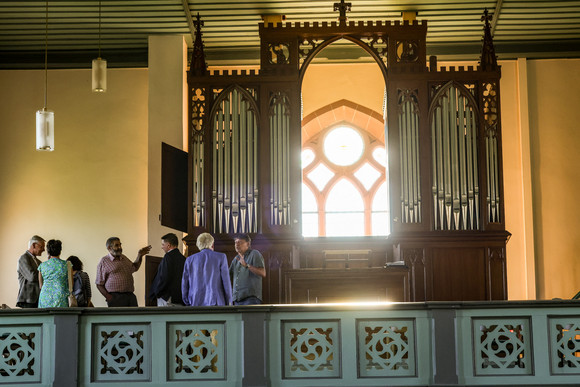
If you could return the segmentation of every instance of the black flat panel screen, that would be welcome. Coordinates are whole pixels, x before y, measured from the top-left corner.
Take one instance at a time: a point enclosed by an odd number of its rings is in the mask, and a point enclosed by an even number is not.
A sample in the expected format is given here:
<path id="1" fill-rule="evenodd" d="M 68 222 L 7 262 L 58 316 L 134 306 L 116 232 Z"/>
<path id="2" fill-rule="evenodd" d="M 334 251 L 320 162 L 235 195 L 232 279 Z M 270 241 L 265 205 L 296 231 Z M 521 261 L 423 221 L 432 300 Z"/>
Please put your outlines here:
<path id="1" fill-rule="evenodd" d="M 172 228 L 183 232 L 187 232 L 187 223 L 188 219 L 187 212 L 188 180 L 187 176 L 188 166 L 188 153 L 162 142 L 162 176 L 161 199 L 161 225 Z"/>

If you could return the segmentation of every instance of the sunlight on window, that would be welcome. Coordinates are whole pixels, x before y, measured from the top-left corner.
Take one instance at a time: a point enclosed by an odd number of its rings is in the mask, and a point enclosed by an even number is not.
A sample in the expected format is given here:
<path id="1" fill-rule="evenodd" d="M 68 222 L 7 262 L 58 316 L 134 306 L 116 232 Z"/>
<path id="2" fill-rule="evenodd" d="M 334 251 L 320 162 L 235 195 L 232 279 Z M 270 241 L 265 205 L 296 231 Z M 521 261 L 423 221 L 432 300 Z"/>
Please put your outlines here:
<path id="1" fill-rule="evenodd" d="M 372 235 L 388 235 L 390 232 L 387 191 L 385 182 L 379 188 L 375 194 L 372 205 L 371 225 L 372 229 Z"/>
<path id="2" fill-rule="evenodd" d="M 315 155 L 313 150 L 311 149 L 304 149 L 302 152 L 301 156 L 301 160 L 302 168 L 303 169 L 309 165 L 314 161 Z"/>
<path id="3" fill-rule="evenodd" d="M 390 231 L 390 210 L 387 204 L 388 199 L 387 176 L 387 156 L 383 140 L 375 137 L 372 132 L 345 123 L 336 125 L 330 125 L 306 140 L 301 154 L 303 183 L 302 188 L 302 235 L 306 237 L 369 236 L 381 236 L 388 235 Z"/>
<path id="4" fill-rule="evenodd" d="M 373 150 L 372 154 L 374 159 L 378 162 L 385 167 L 387 166 L 387 156 L 386 151 L 384 147 L 378 147 Z"/>
<path id="5" fill-rule="evenodd" d="M 365 163 L 361 168 L 354 173 L 357 178 L 363 185 L 366 189 L 368 191 L 373 185 L 380 176 L 380 172 L 378 171 L 368 163 Z"/>
<path id="6" fill-rule="evenodd" d="M 326 204 L 326 236 L 364 236 L 364 204 L 361 196 L 359 192 L 352 183 L 346 180 L 341 180 L 333 187 L 328 196 Z"/>
<path id="7" fill-rule="evenodd" d="M 327 158 L 333 163 L 337 165 L 344 166 L 351 165 L 360 159 L 364 149 L 363 141 L 359 133 L 349 127 L 341 126 L 328 133 L 324 141 L 324 152 Z"/>
<path id="8" fill-rule="evenodd" d="M 311 190 L 303 182 L 302 187 L 302 235 L 306 237 L 317 237 L 319 232 L 318 227 L 318 208 L 315 197 Z"/>
<path id="9" fill-rule="evenodd" d="M 334 176 L 334 172 L 333 172 L 327 167 L 323 164 L 319 164 L 317 167 L 308 174 L 308 178 L 315 184 L 318 190 L 322 191 L 330 179 Z"/>

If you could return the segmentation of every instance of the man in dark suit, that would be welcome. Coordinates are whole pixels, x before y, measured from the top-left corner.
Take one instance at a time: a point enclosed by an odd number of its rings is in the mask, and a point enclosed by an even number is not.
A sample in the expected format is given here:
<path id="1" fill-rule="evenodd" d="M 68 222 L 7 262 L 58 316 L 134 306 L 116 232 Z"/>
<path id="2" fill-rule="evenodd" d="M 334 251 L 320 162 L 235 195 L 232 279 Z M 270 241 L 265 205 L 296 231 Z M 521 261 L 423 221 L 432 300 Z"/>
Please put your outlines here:
<path id="1" fill-rule="evenodd" d="M 40 256 L 45 249 L 45 240 L 36 234 L 30 240 L 28 244 L 28 250 L 19 258 L 17 271 L 18 273 L 19 289 L 16 306 L 23 308 L 37 308 L 40 290 L 38 271 L 38 267 L 41 262 L 37 257 Z"/>
<path id="2" fill-rule="evenodd" d="M 163 236 L 161 246 L 165 254 L 158 268 L 158 270 L 152 284 L 149 296 L 152 299 L 157 299 L 157 306 L 177 306 L 184 305 L 181 290 L 181 284 L 185 262 L 186 258 L 181 253 L 178 248 L 178 239 L 175 234 L 170 233 Z"/>

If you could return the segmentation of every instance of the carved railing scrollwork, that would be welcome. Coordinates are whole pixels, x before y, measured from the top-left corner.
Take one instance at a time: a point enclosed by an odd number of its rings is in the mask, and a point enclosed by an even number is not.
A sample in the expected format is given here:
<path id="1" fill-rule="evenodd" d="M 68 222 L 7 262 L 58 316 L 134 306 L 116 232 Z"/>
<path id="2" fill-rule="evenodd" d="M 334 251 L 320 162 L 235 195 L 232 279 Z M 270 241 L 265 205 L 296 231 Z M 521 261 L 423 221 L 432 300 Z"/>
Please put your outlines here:
<path id="1" fill-rule="evenodd" d="M 505 375 L 527 375 L 531 374 L 533 352 L 530 346 L 530 323 L 528 319 L 527 318 L 506 320 L 503 324 L 500 320 L 493 321 L 481 319 L 473 319 L 475 364 L 475 371 L 476 375 L 502 374 Z"/>
<path id="2" fill-rule="evenodd" d="M 41 382 L 41 376 L 42 329 L 41 325 L 22 325 L 18 326 L 6 325 L 0 326 L 0 352 L 2 356 L 0 363 L 0 383 L 9 381 L 28 382 Z"/>

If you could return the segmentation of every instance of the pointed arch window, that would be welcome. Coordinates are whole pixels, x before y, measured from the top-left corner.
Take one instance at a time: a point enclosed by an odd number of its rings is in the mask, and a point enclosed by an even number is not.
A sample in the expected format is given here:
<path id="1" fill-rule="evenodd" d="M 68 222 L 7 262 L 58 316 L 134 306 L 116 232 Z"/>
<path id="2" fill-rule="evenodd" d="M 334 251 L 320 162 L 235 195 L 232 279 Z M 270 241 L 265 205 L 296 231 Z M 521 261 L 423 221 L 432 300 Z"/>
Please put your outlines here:
<path id="1" fill-rule="evenodd" d="M 342 122 L 327 127 L 311 137 L 304 142 L 302 154 L 303 181 L 302 190 L 302 205 L 303 233 L 304 237 L 329 236 L 349 236 L 386 235 L 390 232 L 386 175 L 386 157 L 385 144 L 371 133 L 358 127 L 351 123 Z"/>

